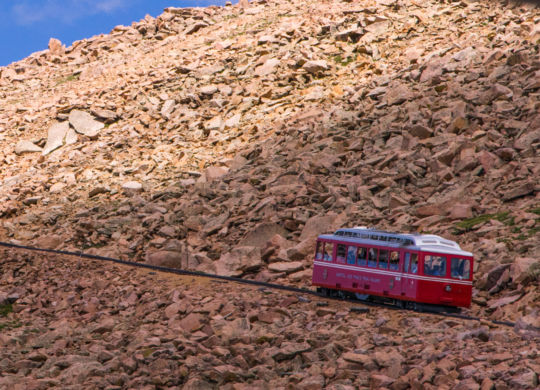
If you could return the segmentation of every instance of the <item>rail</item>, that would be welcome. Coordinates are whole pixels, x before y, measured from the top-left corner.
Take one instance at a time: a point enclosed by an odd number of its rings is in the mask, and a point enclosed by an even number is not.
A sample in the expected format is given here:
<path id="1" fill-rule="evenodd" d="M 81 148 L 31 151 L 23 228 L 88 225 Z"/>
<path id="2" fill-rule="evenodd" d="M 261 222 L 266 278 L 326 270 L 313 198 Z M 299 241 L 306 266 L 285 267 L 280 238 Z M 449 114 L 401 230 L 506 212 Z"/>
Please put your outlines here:
<path id="1" fill-rule="evenodd" d="M 397 307 L 381 304 L 375 302 L 359 301 L 355 299 L 340 297 L 329 297 L 315 291 L 303 288 L 253 280 L 194 271 L 166 267 L 137 262 L 119 259 L 110 257 L 70 251 L 40 248 L 36 247 L 5 242 L 0 241 L 0 247 L 8 248 L 18 250 L 25 250 L 33 252 L 37 252 L 76 257 L 113 263 L 167 273 L 215 279 L 256 286 L 276 290 L 286 291 L 301 294 L 315 296 L 327 299 L 343 301 L 375 307 L 382 307 L 395 310 L 403 310 Z M 507 321 L 503 321 L 487 319 L 461 314 L 436 311 L 429 311 L 424 308 L 423 312 L 428 314 L 474 321 L 487 321 L 497 325 L 514 327 L 515 323 Z"/>

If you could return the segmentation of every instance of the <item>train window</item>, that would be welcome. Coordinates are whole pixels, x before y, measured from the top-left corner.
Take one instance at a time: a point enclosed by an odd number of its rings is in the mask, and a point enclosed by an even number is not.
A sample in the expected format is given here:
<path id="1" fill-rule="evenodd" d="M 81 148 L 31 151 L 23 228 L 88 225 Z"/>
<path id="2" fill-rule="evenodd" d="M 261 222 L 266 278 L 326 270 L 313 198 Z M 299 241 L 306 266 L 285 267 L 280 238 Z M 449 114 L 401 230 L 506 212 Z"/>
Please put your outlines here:
<path id="1" fill-rule="evenodd" d="M 415 274 L 417 274 L 418 270 L 418 254 L 414 253 L 412 253 L 411 256 L 410 269 L 410 273 Z"/>
<path id="2" fill-rule="evenodd" d="M 317 246 L 316 255 L 315 259 L 318 260 L 322 260 L 323 258 L 323 251 L 324 243 L 322 242 L 317 242 Z"/>
<path id="3" fill-rule="evenodd" d="M 357 247 L 353 246 L 349 246 L 347 250 L 347 264 L 355 264 L 356 262 L 356 257 Z"/>
<path id="4" fill-rule="evenodd" d="M 337 246 L 337 250 L 336 259 L 338 263 L 345 263 L 346 261 L 346 246 L 342 244 L 338 244 Z"/>
<path id="5" fill-rule="evenodd" d="M 392 270 L 399 270 L 399 253 L 396 251 L 391 251 L 390 254 L 390 258 L 389 269 Z"/>
<path id="6" fill-rule="evenodd" d="M 368 267 L 376 267 L 377 263 L 377 250 L 373 248 L 369 248 L 368 253 Z"/>
<path id="7" fill-rule="evenodd" d="M 327 261 L 332 261 L 333 251 L 333 244 L 331 243 L 325 243 L 324 248 L 324 260 Z"/>
<path id="8" fill-rule="evenodd" d="M 367 255 L 368 253 L 366 248 L 362 247 L 358 249 L 357 264 L 362 266 L 366 266 L 367 264 Z"/>
<path id="9" fill-rule="evenodd" d="M 379 250 L 379 260 L 378 267 L 381 268 L 388 269 L 388 250 Z"/>
<path id="10" fill-rule="evenodd" d="M 406 252 L 404 258 L 404 265 L 403 272 L 407 273 L 409 271 L 410 257 L 410 253 L 408 252 Z"/>
<path id="11" fill-rule="evenodd" d="M 446 276 L 446 257 L 440 256 L 426 255 L 424 259 L 424 274 L 432 276 Z"/>
<path id="12" fill-rule="evenodd" d="M 468 259 L 452 258 L 451 261 L 451 274 L 452 278 L 465 279 L 469 279 L 470 277 L 470 262 Z"/>

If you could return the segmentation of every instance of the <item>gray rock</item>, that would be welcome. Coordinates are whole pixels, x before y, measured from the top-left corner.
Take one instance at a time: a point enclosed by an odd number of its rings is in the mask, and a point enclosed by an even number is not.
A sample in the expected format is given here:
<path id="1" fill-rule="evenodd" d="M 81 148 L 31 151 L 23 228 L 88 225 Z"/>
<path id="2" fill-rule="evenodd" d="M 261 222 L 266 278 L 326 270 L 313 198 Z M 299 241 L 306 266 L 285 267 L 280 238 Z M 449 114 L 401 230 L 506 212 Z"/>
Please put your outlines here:
<path id="1" fill-rule="evenodd" d="M 64 144 L 64 140 L 67 133 L 69 129 L 69 122 L 56 122 L 48 129 L 48 136 L 46 144 L 42 151 L 42 155 L 46 155 L 59 148 Z"/>
<path id="2" fill-rule="evenodd" d="M 217 86 L 213 85 L 208 85 L 200 88 L 200 93 L 205 96 L 211 96 L 218 92 L 218 90 Z"/>
<path id="3" fill-rule="evenodd" d="M 310 73 L 315 74 L 322 72 L 329 69 L 329 66 L 325 60 L 311 60 L 313 61 L 308 61 L 303 65 L 303 69 Z"/>
<path id="4" fill-rule="evenodd" d="M 78 140 L 78 136 L 74 129 L 70 128 L 69 129 L 66 135 L 65 136 L 65 145 L 70 145 L 75 144 Z"/>
<path id="5" fill-rule="evenodd" d="M 138 193 L 143 191 L 143 187 L 142 184 L 136 181 L 129 181 L 122 184 L 122 189 L 127 193 L 133 194 L 134 193 Z"/>
<path id="6" fill-rule="evenodd" d="M 77 133 L 82 134 L 88 137 L 92 138 L 96 138 L 98 135 L 100 130 L 104 128 L 104 124 L 94 119 L 94 117 L 88 113 L 84 111 L 78 110 L 72 110 L 69 115 L 69 121 Z"/>
<path id="7" fill-rule="evenodd" d="M 273 272 L 281 272 L 290 273 L 298 271 L 302 269 L 303 269 L 303 263 L 300 261 L 293 261 L 291 262 L 279 262 L 273 263 L 269 265 L 268 269 Z"/>
<path id="8" fill-rule="evenodd" d="M 24 153 L 41 152 L 42 150 L 40 147 L 31 142 L 27 140 L 21 140 L 16 144 L 15 148 L 15 152 L 18 156 Z"/>

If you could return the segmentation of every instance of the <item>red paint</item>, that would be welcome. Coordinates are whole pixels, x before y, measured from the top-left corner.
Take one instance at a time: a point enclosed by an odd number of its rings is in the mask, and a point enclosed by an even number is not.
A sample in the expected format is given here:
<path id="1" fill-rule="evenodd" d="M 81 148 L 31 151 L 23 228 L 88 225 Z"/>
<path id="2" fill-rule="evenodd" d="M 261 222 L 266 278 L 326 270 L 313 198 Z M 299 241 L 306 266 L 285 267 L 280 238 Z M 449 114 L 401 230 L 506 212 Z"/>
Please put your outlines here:
<path id="1" fill-rule="evenodd" d="M 407 249 L 407 246 L 395 247 L 382 242 L 375 245 L 361 242 L 353 243 L 341 240 L 337 235 L 335 239 L 319 238 L 317 249 L 322 242 L 333 244 L 332 261 L 326 261 L 316 255 L 314 261 L 312 281 L 312 285 L 337 290 L 342 290 L 356 293 L 387 297 L 407 301 L 462 307 L 469 307 L 471 302 L 473 257 L 451 252 L 446 253 Z M 362 265 L 358 265 L 358 257 L 354 259 L 355 264 L 350 264 L 348 260 L 352 261 L 352 257 L 337 261 L 337 254 L 338 244 L 345 245 L 348 254 L 349 246 L 380 250 L 399 251 L 399 264 L 397 270 L 386 268 L 372 268 Z M 417 273 L 404 272 L 406 252 L 418 256 Z M 461 264 L 462 259 L 469 260 L 469 271 L 467 276 L 466 268 L 462 267 L 461 273 L 469 278 L 460 279 L 452 276 L 452 272 L 456 275 L 460 271 L 452 270 L 451 266 Z M 445 259 L 445 266 L 429 268 L 424 274 L 424 260 L 427 256 L 436 257 L 440 265 Z M 440 277 L 432 272 L 438 272 L 445 275 Z"/>

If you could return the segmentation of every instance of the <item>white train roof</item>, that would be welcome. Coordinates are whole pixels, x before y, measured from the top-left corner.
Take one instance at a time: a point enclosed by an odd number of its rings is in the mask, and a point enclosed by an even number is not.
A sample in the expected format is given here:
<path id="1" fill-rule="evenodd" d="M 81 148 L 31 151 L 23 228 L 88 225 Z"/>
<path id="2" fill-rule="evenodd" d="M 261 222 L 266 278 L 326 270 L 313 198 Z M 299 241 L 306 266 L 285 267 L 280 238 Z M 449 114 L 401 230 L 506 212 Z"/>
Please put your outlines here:
<path id="1" fill-rule="evenodd" d="M 356 227 L 352 228 L 345 228 L 339 229 L 332 235 L 328 235 L 323 238 L 329 238 L 332 236 L 337 236 L 348 241 L 358 242 L 360 240 L 378 241 L 375 244 L 381 245 L 383 241 L 387 246 L 403 246 L 414 247 L 418 250 L 440 253 L 455 254 L 463 256 L 473 256 L 472 253 L 465 251 L 460 248 L 459 244 L 454 241 L 446 239 L 436 235 L 428 234 L 410 234 L 396 233 L 361 227 Z"/>

